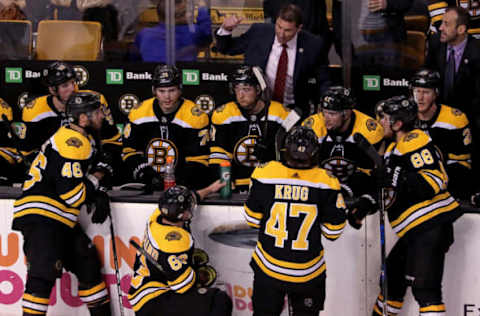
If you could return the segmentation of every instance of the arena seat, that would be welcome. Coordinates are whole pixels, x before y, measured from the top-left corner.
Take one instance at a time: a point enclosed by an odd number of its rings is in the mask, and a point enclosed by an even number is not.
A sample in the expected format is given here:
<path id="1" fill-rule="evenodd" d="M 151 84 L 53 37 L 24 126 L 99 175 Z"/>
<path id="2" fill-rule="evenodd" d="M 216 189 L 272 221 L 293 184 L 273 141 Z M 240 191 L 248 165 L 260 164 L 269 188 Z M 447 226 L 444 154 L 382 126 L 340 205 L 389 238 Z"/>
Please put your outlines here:
<path id="1" fill-rule="evenodd" d="M 429 21 L 427 16 L 421 15 L 414 15 L 408 16 L 409 15 L 405 16 L 406 29 L 410 31 L 417 31 L 425 33 L 425 35 L 428 30 L 429 26 Z"/>
<path id="2" fill-rule="evenodd" d="M 36 59 L 41 60 L 71 60 L 94 61 L 98 59 L 101 50 L 102 36 L 102 27 L 99 22 L 60 20 L 44 20 L 39 22 L 38 29 L 38 33 L 36 49 Z"/>
<path id="3" fill-rule="evenodd" d="M 22 20 L 0 20 L 0 59 L 31 59 L 32 53 L 32 24 L 30 21 Z"/>

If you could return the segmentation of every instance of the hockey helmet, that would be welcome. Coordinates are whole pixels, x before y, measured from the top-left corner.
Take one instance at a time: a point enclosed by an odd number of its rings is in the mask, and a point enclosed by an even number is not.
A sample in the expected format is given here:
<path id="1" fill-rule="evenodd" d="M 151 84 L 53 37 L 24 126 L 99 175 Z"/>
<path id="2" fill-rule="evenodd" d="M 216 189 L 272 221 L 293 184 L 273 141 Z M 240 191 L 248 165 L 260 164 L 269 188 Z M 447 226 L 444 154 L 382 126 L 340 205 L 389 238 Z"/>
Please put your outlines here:
<path id="1" fill-rule="evenodd" d="M 418 106 L 415 101 L 403 95 L 392 97 L 384 101 L 383 106 L 383 113 L 390 115 L 390 123 L 393 124 L 397 121 L 402 121 L 404 125 L 405 129 L 409 129 L 413 127 L 417 119 Z"/>
<path id="2" fill-rule="evenodd" d="M 262 100 L 270 100 L 270 90 L 267 84 L 266 78 L 261 68 L 257 66 L 243 65 L 234 70 L 230 77 L 229 86 L 231 94 L 233 95 L 235 94 L 234 89 L 237 84 L 244 84 L 254 86 L 261 94 Z"/>
<path id="3" fill-rule="evenodd" d="M 413 93 L 413 88 L 417 87 L 434 89 L 434 90 L 438 95 L 441 81 L 439 72 L 428 69 L 422 69 L 415 73 L 411 79 L 410 78 L 409 87 Z"/>
<path id="4" fill-rule="evenodd" d="M 286 163 L 290 166 L 295 167 L 299 164 L 309 167 L 311 167 L 317 164 L 317 155 L 319 151 L 319 144 L 316 135 L 312 129 L 304 126 L 296 126 L 289 131 L 285 139 L 285 144 L 284 146 Z"/>
<path id="5" fill-rule="evenodd" d="M 347 88 L 340 86 L 333 86 L 328 88 L 322 97 L 319 108 L 321 110 L 325 109 L 335 111 L 340 111 L 353 109 L 356 102 L 351 94 L 351 90 Z"/>
<path id="6" fill-rule="evenodd" d="M 152 83 L 153 88 L 164 87 L 178 86 L 181 88 L 182 81 L 181 74 L 178 68 L 174 66 L 170 65 L 160 65 L 155 68 L 153 76 Z"/>
<path id="7" fill-rule="evenodd" d="M 158 203 L 158 207 L 163 217 L 170 221 L 174 222 L 178 222 L 183 220 L 183 216 L 186 211 L 189 211 L 192 215 L 197 203 L 195 196 L 189 189 L 184 186 L 177 185 L 166 190 L 160 198 Z"/>
<path id="8" fill-rule="evenodd" d="M 65 113 L 71 123 L 77 123 L 79 116 L 83 113 L 87 114 L 92 112 L 98 109 L 102 106 L 99 95 L 94 93 L 86 92 L 78 92 L 72 94 L 68 100 L 66 104 Z"/>
<path id="9" fill-rule="evenodd" d="M 48 87 L 56 87 L 61 84 L 73 79 L 76 81 L 77 77 L 73 67 L 66 63 L 60 61 L 56 61 L 43 70 L 43 79 L 45 83 Z"/>

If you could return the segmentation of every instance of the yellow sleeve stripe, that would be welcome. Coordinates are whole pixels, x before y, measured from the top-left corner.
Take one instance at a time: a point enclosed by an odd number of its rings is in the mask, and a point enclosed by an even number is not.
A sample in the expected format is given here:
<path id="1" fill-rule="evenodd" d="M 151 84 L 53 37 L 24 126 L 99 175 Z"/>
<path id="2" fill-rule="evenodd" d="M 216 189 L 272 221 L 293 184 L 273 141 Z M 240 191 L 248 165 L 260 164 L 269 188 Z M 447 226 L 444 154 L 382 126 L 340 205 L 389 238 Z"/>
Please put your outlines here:
<path id="1" fill-rule="evenodd" d="M 72 190 L 60 195 L 60 196 L 63 200 L 67 200 L 71 198 L 80 192 L 84 187 L 85 186 L 83 182 L 82 182 L 79 184 L 73 189 Z"/>
<path id="2" fill-rule="evenodd" d="M 22 308 L 22 309 L 25 314 L 42 315 L 46 315 L 46 312 L 44 311 L 37 311 L 29 308 L 23 307 Z"/>
<path id="3" fill-rule="evenodd" d="M 183 293 L 185 292 L 192 287 L 196 280 L 196 275 L 194 271 L 191 267 L 188 267 L 176 280 L 172 281 L 168 281 L 168 285 L 169 285 L 171 289 L 178 293 Z"/>
<path id="4" fill-rule="evenodd" d="M 339 238 L 341 234 L 341 233 L 333 235 L 332 234 L 328 234 L 323 231 L 322 230 L 322 235 L 328 239 L 331 240 L 335 240 Z"/>
<path id="5" fill-rule="evenodd" d="M 119 132 L 112 137 L 107 139 L 103 139 L 101 140 L 102 144 L 105 143 L 109 143 L 118 141 L 121 137 L 121 135 Z"/>
<path id="6" fill-rule="evenodd" d="M 448 6 L 447 2 L 442 2 L 444 1 L 428 5 L 428 10 L 431 11 L 442 8 L 446 8 Z"/>
<path id="7" fill-rule="evenodd" d="M 0 150 L 0 157 L 4 158 L 9 164 L 14 164 L 15 162 L 15 160 L 10 156 L 4 152 Z"/>
<path id="8" fill-rule="evenodd" d="M 421 169 L 420 174 L 429 184 L 434 190 L 436 195 L 440 190 L 447 188 L 446 187 L 446 182 L 444 176 L 440 171 L 436 170 L 422 170 Z"/>
<path id="9" fill-rule="evenodd" d="M 323 224 L 326 228 L 330 230 L 335 231 L 343 230 L 346 224 L 346 222 L 342 222 L 344 223 L 338 225 L 334 225 L 329 223 L 325 223 Z"/>
<path id="10" fill-rule="evenodd" d="M 203 165 L 208 166 L 208 155 L 201 155 L 203 156 L 187 157 L 185 158 L 186 162 L 194 162 L 199 163 Z"/>
<path id="11" fill-rule="evenodd" d="M 31 302 L 42 304 L 49 304 L 49 298 L 45 298 L 37 297 L 27 293 L 24 293 L 23 298 L 23 299 L 27 300 Z"/>
<path id="12" fill-rule="evenodd" d="M 230 160 L 228 159 L 220 159 L 218 158 L 214 159 L 210 158 L 208 161 L 210 166 L 211 165 L 217 164 L 219 165 L 223 162 L 228 161 L 226 162 L 230 162 Z"/>
<path id="13" fill-rule="evenodd" d="M 245 210 L 248 215 L 257 219 L 261 219 L 263 218 L 263 214 L 261 213 L 252 211 L 246 204 L 244 204 L 244 208 Z"/>
<path id="14" fill-rule="evenodd" d="M 101 283 L 89 289 L 85 290 L 78 290 L 79 297 L 80 296 L 89 296 L 96 293 L 101 291 L 105 289 L 106 287 L 105 283 L 102 281 Z"/>
<path id="15" fill-rule="evenodd" d="M 473 168 L 472 167 L 470 163 L 466 162 L 458 162 L 459 164 L 469 169 Z"/>
<path id="16" fill-rule="evenodd" d="M 420 307 L 420 313 L 433 312 L 444 312 L 446 311 L 445 306 L 444 304 L 440 304 L 436 305 L 431 305 L 423 307 Z"/>
<path id="17" fill-rule="evenodd" d="M 470 160 L 471 158 L 471 154 L 462 154 L 458 155 L 450 153 L 449 152 L 448 157 L 449 159 L 456 160 Z"/>
<path id="18" fill-rule="evenodd" d="M 357 168 L 358 171 L 363 173 L 369 176 L 371 175 L 372 171 L 372 169 L 366 169 L 358 167 Z"/>
<path id="19" fill-rule="evenodd" d="M 14 206 L 14 207 L 18 207 L 24 205 L 22 204 L 31 203 L 37 203 L 37 202 L 49 204 L 67 213 L 73 214 L 74 215 L 78 215 L 80 211 L 78 209 L 72 208 L 68 208 L 63 204 L 58 201 L 55 200 L 46 196 L 34 195 L 30 195 L 32 196 L 27 196 L 22 198 L 15 201 Z"/>
<path id="20" fill-rule="evenodd" d="M 222 153 L 230 157 L 231 159 L 232 155 L 232 154 L 221 147 L 216 146 L 212 146 L 211 148 L 210 146 L 210 152 L 213 153 Z"/>
<path id="21" fill-rule="evenodd" d="M 250 185 L 250 180 L 251 182 L 250 178 L 244 178 L 242 179 L 235 179 L 235 182 L 234 180 L 235 185 L 239 186 L 246 185 Z"/>

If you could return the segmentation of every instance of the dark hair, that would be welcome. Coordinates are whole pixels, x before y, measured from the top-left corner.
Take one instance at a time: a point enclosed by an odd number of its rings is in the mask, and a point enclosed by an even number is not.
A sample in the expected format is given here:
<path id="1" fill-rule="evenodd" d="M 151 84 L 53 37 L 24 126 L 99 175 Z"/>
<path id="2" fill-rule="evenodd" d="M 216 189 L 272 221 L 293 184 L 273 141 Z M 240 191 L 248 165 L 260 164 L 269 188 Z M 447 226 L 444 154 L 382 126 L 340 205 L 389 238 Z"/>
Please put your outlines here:
<path id="1" fill-rule="evenodd" d="M 278 18 L 280 18 L 288 22 L 293 22 L 295 23 L 297 27 L 303 24 L 303 14 L 301 8 L 296 5 L 292 4 L 287 4 L 281 8 L 278 14 Z"/>
<path id="2" fill-rule="evenodd" d="M 446 12 L 452 11 L 456 12 L 457 16 L 456 24 L 457 26 L 461 25 L 465 25 L 468 30 L 469 24 L 470 16 L 468 11 L 465 9 L 461 7 L 453 6 L 449 6 L 446 10 Z"/>

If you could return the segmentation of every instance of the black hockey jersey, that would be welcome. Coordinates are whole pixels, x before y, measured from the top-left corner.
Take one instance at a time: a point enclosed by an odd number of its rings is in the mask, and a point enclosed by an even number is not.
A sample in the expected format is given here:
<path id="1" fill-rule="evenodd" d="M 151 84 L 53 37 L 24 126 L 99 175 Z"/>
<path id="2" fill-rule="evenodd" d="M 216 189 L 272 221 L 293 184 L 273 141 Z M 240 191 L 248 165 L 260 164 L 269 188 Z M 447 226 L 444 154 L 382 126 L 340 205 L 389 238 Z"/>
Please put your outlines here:
<path id="1" fill-rule="evenodd" d="M 0 130 L 0 158 L 5 160 L 11 165 L 22 162 L 21 156 L 18 155 L 18 151 L 17 149 L 10 131 L 5 125 Z M 5 117 L 9 123 L 13 120 L 13 115 L 12 108 L 0 97 L 0 121 L 4 122 L 3 118 Z M 6 122 L 1 124 L 7 124 Z"/>
<path id="2" fill-rule="evenodd" d="M 471 147 L 472 137 L 468 119 L 464 113 L 457 109 L 444 105 L 440 105 L 432 119 L 428 121 L 419 121 L 419 127 L 424 131 L 432 138 L 433 142 L 440 150 L 442 154 L 449 179 L 448 190 L 455 196 L 465 198 L 470 196 L 471 187 L 471 181 L 467 181 L 471 176 Z"/>
<path id="3" fill-rule="evenodd" d="M 402 167 L 401 179 L 395 192 L 390 191 L 388 200 L 386 204 L 389 220 L 395 233 L 400 237 L 417 232 L 427 230 L 433 226 L 456 218 L 458 214 L 456 210 L 459 205 L 447 190 L 447 184 L 448 178 L 443 165 L 439 151 L 428 135 L 419 129 L 415 129 L 406 134 L 401 140 L 390 144 L 385 154 L 386 165 L 393 169 L 398 166 Z"/>
<path id="4" fill-rule="evenodd" d="M 39 150 L 43 143 L 53 135 L 60 127 L 68 124 L 67 118 L 63 112 L 59 112 L 54 105 L 52 95 L 47 95 L 37 98 L 24 106 L 22 113 L 22 122 L 20 125 L 19 137 L 21 141 L 20 144 L 20 149 L 24 155 L 28 155 Z M 103 106 L 105 117 L 100 134 L 102 144 L 108 144 L 121 147 L 121 134 L 115 125 L 107 102 L 104 96 L 100 94 L 100 100 Z M 78 92 L 83 92 L 98 93 L 90 90 L 81 90 Z"/>
<path id="5" fill-rule="evenodd" d="M 470 17 L 468 33 L 475 36 L 480 35 L 480 5 L 478 0 L 427 0 L 428 9 L 430 14 L 431 28 L 435 32 L 439 32 L 439 28 L 441 24 L 444 15 L 448 6 L 456 6 L 461 7 L 465 9 L 469 12 Z"/>
<path id="6" fill-rule="evenodd" d="M 326 269 L 323 247 L 321 241 L 321 235 L 333 241 L 339 237 L 345 226 L 345 205 L 338 180 L 327 171 L 317 167 L 310 169 L 295 169 L 289 168 L 277 161 L 259 165 L 252 174 L 252 184 L 248 198 L 244 206 L 244 215 L 250 227 L 259 228 L 259 235 L 257 245 L 252 257 L 251 265 L 256 273 L 262 273 L 272 278 L 289 283 L 306 283 L 322 275 Z"/>
<path id="7" fill-rule="evenodd" d="M 20 230 L 24 224 L 48 220 L 63 224 L 69 227 L 75 227 L 82 204 L 86 201 L 87 193 L 86 176 L 92 159 L 95 153 L 95 144 L 93 138 L 88 138 L 76 131 L 62 126 L 43 146 L 32 163 L 27 179 L 23 184 L 21 196 L 14 202 L 13 229 Z"/>
<path id="8" fill-rule="evenodd" d="M 132 109 L 129 115 L 129 122 L 124 129 L 124 134 L 122 158 L 131 174 L 135 179 L 134 171 L 142 164 L 147 163 L 153 166 L 156 171 L 163 174 L 167 158 L 172 156 L 175 169 L 177 184 L 185 184 L 194 188 L 202 188 L 209 184 L 211 178 L 209 173 L 208 162 L 209 119 L 199 106 L 189 100 L 184 100 L 175 112 L 168 114 L 163 113 L 156 98 L 151 98 L 141 103 L 139 107 Z"/>
<path id="9" fill-rule="evenodd" d="M 307 118 L 301 125 L 309 127 L 316 133 L 320 146 L 320 155 L 319 153 L 320 166 L 330 171 L 338 178 L 341 183 L 350 187 L 355 195 L 372 194 L 375 187 L 374 181 L 370 175 L 374 165 L 373 161 L 368 156 L 361 148 L 356 145 L 353 135 L 360 132 L 373 146 L 378 146 L 382 139 L 384 134 L 382 126 L 372 118 L 356 110 L 353 110 L 351 125 L 346 132 L 339 134 L 328 133 L 322 113 L 315 114 Z"/>
<path id="10" fill-rule="evenodd" d="M 212 115 L 210 152 L 209 165 L 219 165 L 224 161 L 231 161 L 231 174 L 232 180 L 239 189 L 246 189 L 250 182 L 250 176 L 259 161 L 255 155 L 254 150 L 255 144 L 260 141 L 266 145 L 266 157 L 262 157 L 263 161 L 275 160 L 275 136 L 282 123 L 294 116 L 299 116 L 295 112 L 288 109 L 278 102 L 273 101 L 267 106 L 258 115 L 249 115 L 243 111 L 235 102 L 230 102 L 221 106 L 214 111 Z"/>
<path id="11" fill-rule="evenodd" d="M 161 214 L 158 208 L 151 216 L 148 221 L 142 245 L 143 249 L 155 259 L 158 264 L 162 267 L 163 271 L 160 271 L 142 255 L 137 254 L 133 269 L 134 273 L 132 278 L 128 297 L 134 311 L 136 312 L 142 308 L 147 302 L 159 296 L 168 291 L 173 291 L 180 294 L 184 293 L 190 289 L 196 283 L 196 275 L 192 265 L 192 257 L 194 246 L 194 240 L 190 233 L 185 229 L 175 226 L 165 225 L 159 223 Z"/>

